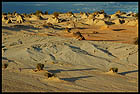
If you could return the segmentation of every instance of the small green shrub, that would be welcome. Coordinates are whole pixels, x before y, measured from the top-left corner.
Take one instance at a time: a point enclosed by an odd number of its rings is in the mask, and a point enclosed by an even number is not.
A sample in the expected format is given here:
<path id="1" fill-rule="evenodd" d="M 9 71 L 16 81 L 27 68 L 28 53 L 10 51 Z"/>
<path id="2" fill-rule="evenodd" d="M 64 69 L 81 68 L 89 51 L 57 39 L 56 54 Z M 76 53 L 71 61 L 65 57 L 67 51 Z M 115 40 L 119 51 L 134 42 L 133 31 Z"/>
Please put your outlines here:
<path id="1" fill-rule="evenodd" d="M 113 73 L 117 73 L 118 72 L 118 68 L 110 68 L 109 71 L 113 71 Z"/>
<path id="2" fill-rule="evenodd" d="M 41 70 L 43 70 L 44 66 L 44 64 L 38 63 L 36 68 L 40 71 Z"/>

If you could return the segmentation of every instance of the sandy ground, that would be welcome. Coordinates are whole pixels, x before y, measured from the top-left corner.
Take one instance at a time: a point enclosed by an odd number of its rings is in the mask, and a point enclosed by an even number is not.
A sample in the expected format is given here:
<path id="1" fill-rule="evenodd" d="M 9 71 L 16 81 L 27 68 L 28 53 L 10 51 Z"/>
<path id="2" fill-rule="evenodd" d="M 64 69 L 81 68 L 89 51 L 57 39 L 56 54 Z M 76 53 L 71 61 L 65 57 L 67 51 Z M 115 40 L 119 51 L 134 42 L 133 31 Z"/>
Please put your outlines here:
<path id="1" fill-rule="evenodd" d="M 6 69 L 2 69 L 2 92 L 138 92 L 138 45 L 134 45 L 134 38 L 138 37 L 138 31 L 136 26 L 116 25 L 112 25 L 107 29 L 101 29 L 101 27 L 92 25 L 90 26 L 86 25 L 82 26 L 79 25 L 79 29 L 72 29 L 73 32 L 80 31 L 86 39 L 79 41 L 73 38 L 72 38 L 70 34 L 66 33 L 64 29 L 59 29 L 56 25 L 56 28 L 38 28 L 34 26 L 40 21 L 38 21 L 33 24 L 24 23 L 22 24 L 4 24 L 3 22 L 2 29 L 2 63 L 8 63 L 8 67 Z M 37 63 L 41 63 L 45 65 L 44 71 L 35 72 L 32 70 L 36 68 Z M 47 79 L 44 75 L 45 71 L 51 72 L 52 73 L 56 73 L 57 77 Z M 108 72 L 111 67 L 118 67 L 118 74 Z M 94 31 L 98 32 L 97 34 L 93 34 Z M 63 25 L 61 23 L 57 25 Z"/>

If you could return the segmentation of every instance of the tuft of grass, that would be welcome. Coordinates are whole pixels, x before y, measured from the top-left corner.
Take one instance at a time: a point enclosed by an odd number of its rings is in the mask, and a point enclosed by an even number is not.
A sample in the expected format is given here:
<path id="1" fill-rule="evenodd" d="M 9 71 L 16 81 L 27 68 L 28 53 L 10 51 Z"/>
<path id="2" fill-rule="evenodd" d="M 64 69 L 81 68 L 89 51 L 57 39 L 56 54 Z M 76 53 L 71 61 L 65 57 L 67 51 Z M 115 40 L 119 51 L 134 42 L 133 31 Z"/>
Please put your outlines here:
<path id="1" fill-rule="evenodd" d="M 113 71 L 111 72 L 116 73 L 118 72 L 118 68 L 112 67 L 114 68 L 110 68 L 109 71 Z"/>
<path id="2" fill-rule="evenodd" d="M 39 69 L 39 71 L 42 70 L 43 70 L 44 66 L 44 64 L 38 63 L 36 67 L 38 71 Z"/>

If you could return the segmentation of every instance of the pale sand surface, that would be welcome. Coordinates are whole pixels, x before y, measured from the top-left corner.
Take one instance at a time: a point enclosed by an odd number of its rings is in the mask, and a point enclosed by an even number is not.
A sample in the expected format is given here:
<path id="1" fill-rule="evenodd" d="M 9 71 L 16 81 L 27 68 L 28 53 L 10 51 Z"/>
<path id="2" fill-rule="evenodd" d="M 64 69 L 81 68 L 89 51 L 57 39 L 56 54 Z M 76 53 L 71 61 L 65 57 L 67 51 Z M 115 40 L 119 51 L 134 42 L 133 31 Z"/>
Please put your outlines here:
<path id="1" fill-rule="evenodd" d="M 79 41 L 71 37 L 71 35 L 64 32 L 66 30 L 48 28 L 44 28 L 39 29 L 35 28 L 35 24 L 29 24 L 25 23 L 21 24 L 4 24 L 3 22 L 2 29 L 2 63 L 8 63 L 8 67 L 2 70 L 2 92 L 138 92 L 138 45 L 133 44 L 134 40 L 133 39 L 138 36 L 138 32 L 137 27 L 131 26 L 125 26 L 121 27 L 118 25 L 112 25 L 110 28 L 112 29 L 102 29 L 98 26 L 91 26 L 83 25 L 85 26 L 80 25 L 78 26 L 88 28 L 86 29 L 72 29 L 73 32 L 79 31 L 83 32 L 83 36 L 88 40 L 83 40 Z M 36 72 L 32 70 L 36 68 L 37 63 L 43 63 L 45 66 L 44 71 Z M 44 75 L 45 71 L 46 70 L 52 73 L 56 73 L 57 77 L 47 79 Z M 108 72 L 111 67 L 118 67 L 118 74 Z M 99 32 L 99 34 L 90 34 L 87 38 L 85 32 L 87 33 L 93 31 L 91 30 Z M 57 36 L 48 36 L 47 33 L 52 35 L 57 33 Z M 38 24 L 43 22 L 39 20 L 34 23 Z M 63 23 L 59 23 L 58 25 L 64 26 Z M 16 27 L 15 25 L 21 25 Z M 111 30 L 115 29 L 116 31 Z M 21 71 L 18 69 L 21 68 Z M 96 40 L 98 41 L 91 41 Z"/>

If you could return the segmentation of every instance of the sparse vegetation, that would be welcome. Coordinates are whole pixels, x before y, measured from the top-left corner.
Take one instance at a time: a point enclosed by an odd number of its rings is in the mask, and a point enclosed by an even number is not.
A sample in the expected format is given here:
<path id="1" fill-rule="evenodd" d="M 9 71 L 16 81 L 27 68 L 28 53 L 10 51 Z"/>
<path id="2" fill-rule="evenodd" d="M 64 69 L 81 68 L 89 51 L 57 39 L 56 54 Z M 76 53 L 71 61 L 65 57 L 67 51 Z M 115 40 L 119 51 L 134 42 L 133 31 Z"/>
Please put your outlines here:
<path id="1" fill-rule="evenodd" d="M 38 15 L 43 14 L 43 12 L 39 10 L 38 9 L 35 13 L 35 15 L 40 16 Z"/>
<path id="2" fill-rule="evenodd" d="M 3 12 L 2 15 L 6 15 L 8 14 Z"/>
<path id="3" fill-rule="evenodd" d="M 67 12 L 67 14 L 74 15 L 71 11 L 69 12 Z"/>
<path id="4" fill-rule="evenodd" d="M 69 34 L 71 29 L 67 27 L 65 28 L 66 32 L 69 32 Z"/>
<path id="5" fill-rule="evenodd" d="M 136 12 L 135 17 L 138 17 L 138 13 L 137 14 Z"/>
<path id="6" fill-rule="evenodd" d="M 36 68 L 38 69 L 36 70 L 40 70 L 38 71 L 43 70 L 44 66 L 44 64 L 38 63 Z"/>
<path id="7" fill-rule="evenodd" d="M 5 70 L 8 66 L 8 64 L 6 63 L 5 64 L 4 62 L 3 67 Z"/>
<path id="8" fill-rule="evenodd" d="M 104 10 L 100 10 L 100 14 L 106 13 L 104 11 Z"/>
<path id="9" fill-rule="evenodd" d="M 46 12 L 43 14 L 48 15 L 48 11 L 44 11 Z"/>
<path id="10" fill-rule="evenodd" d="M 48 78 L 52 77 L 56 77 L 56 74 L 48 72 L 47 72 L 43 75 Z"/>
<path id="11" fill-rule="evenodd" d="M 58 18 L 58 17 L 60 13 L 59 12 L 55 12 L 53 13 L 54 17 Z"/>
<path id="12" fill-rule="evenodd" d="M 138 45 L 138 38 L 139 37 L 135 38 L 134 44 L 137 45 Z"/>
<path id="13" fill-rule="evenodd" d="M 118 12 L 117 10 L 115 14 L 120 14 L 121 12 L 119 9 Z"/>
<path id="14" fill-rule="evenodd" d="M 117 73 L 118 72 L 118 68 L 111 68 L 108 70 L 114 72 L 112 73 Z"/>
<path id="15" fill-rule="evenodd" d="M 85 13 L 80 11 L 81 16 L 83 14 Z"/>

